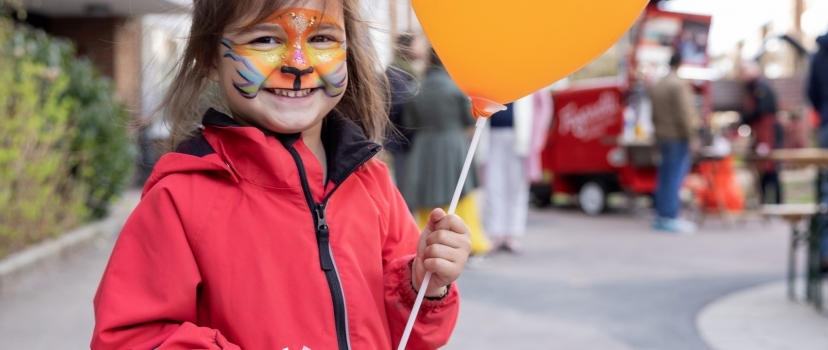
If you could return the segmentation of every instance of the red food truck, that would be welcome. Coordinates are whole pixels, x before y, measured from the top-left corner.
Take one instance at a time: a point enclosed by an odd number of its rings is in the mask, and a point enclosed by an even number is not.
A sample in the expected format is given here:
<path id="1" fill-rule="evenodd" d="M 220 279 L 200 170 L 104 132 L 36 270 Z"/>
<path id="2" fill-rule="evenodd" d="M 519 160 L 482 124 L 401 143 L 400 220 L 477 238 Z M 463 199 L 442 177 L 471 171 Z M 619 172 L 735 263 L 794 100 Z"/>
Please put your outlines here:
<path id="1" fill-rule="evenodd" d="M 694 82 L 698 112 L 707 121 L 711 108 L 709 59 L 706 52 L 711 17 L 663 11 L 651 4 L 630 32 L 633 37 L 632 46 L 619 63 L 621 74 L 617 77 L 593 79 L 573 82 L 568 87 L 552 92 L 555 105 L 553 122 L 549 131 L 547 144 L 542 154 L 542 164 L 547 182 L 532 185 L 532 190 L 536 203 L 542 206 L 550 203 L 553 193 L 576 195 L 581 208 L 590 215 L 599 214 L 607 208 L 607 198 L 610 193 L 625 193 L 633 196 L 653 194 L 656 183 L 656 166 L 659 160 L 652 135 L 651 108 L 644 86 L 669 73 L 669 58 L 679 49 L 684 59 L 678 75 Z"/>

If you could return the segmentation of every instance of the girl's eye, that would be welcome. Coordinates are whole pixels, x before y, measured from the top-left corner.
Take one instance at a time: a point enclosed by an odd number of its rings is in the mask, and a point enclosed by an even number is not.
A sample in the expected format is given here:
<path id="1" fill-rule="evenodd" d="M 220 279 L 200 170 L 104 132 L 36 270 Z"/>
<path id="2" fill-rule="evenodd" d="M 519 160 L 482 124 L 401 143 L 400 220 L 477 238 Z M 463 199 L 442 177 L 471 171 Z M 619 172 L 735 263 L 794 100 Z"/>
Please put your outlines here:
<path id="1" fill-rule="evenodd" d="M 262 37 L 256 39 L 251 42 L 251 44 L 268 45 L 277 45 L 281 44 L 279 40 L 277 38 L 273 37 Z"/>
<path id="2" fill-rule="evenodd" d="M 336 40 L 329 36 L 319 35 L 312 37 L 308 40 L 311 43 L 332 43 L 336 41 Z"/>

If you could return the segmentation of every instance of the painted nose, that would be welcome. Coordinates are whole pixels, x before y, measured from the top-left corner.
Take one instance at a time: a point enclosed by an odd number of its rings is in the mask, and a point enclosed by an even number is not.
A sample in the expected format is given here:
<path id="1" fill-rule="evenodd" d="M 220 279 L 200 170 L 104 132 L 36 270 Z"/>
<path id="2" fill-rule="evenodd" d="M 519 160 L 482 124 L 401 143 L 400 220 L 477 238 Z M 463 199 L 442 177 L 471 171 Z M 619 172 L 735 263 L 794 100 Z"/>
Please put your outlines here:
<path id="1" fill-rule="evenodd" d="M 295 90 L 301 90 L 301 77 L 304 75 L 310 74 L 314 72 L 313 67 L 308 68 L 303 70 L 293 67 L 287 66 L 281 66 L 281 72 L 285 74 L 291 74 L 295 76 L 293 88 Z"/>

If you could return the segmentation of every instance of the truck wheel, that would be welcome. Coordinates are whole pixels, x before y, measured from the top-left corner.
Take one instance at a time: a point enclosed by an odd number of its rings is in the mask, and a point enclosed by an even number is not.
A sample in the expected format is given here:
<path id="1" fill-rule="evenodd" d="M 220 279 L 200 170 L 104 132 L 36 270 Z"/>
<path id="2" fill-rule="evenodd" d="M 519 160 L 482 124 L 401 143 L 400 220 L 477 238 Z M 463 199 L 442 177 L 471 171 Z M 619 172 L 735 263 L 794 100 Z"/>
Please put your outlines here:
<path id="1" fill-rule="evenodd" d="M 579 195 L 579 203 L 582 210 L 587 214 L 591 216 L 595 216 L 601 214 L 606 208 L 607 193 L 605 188 L 599 182 L 593 181 L 588 181 L 580 188 Z"/>

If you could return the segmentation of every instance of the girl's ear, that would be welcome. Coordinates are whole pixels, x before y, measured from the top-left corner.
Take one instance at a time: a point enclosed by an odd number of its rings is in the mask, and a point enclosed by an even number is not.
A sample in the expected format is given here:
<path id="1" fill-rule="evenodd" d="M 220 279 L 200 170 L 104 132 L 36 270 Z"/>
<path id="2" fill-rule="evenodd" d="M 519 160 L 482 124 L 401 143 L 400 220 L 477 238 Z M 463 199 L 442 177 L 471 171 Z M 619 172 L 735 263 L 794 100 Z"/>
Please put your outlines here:
<path id="1" fill-rule="evenodd" d="M 215 64 L 211 64 L 203 69 L 203 74 L 209 79 L 216 83 L 220 82 L 220 73 L 218 68 Z"/>
<path id="2" fill-rule="evenodd" d="M 220 72 L 216 61 L 211 61 L 201 66 L 201 73 L 207 78 L 214 82 L 220 82 Z"/>

